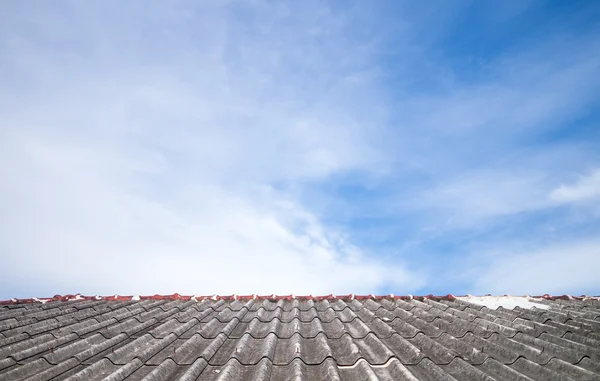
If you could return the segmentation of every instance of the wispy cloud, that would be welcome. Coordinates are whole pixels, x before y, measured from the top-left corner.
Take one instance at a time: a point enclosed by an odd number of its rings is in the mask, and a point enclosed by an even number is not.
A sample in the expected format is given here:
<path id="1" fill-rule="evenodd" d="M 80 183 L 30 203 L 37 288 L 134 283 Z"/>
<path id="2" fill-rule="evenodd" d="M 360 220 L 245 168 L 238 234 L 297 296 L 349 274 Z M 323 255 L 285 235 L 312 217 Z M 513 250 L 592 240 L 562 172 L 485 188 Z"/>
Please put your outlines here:
<path id="1" fill-rule="evenodd" d="M 393 2 L 375 5 L 306 3 L 291 4 L 256 1 L 241 3 L 164 3 L 42 4 L 34 10 L 19 4 L 3 4 L 0 18 L 0 176 L 0 257 L 10 272 L 0 282 L 5 297 L 66 292 L 107 293 L 183 293 L 512 292 L 516 293 L 589 290 L 600 285 L 573 261 L 592 261 L 600 218 L 589 206 L 598 198 L 600 156 L 596 129 L 599 81 L 597 27 L 590 22 L 598 8 L 557 10 L 535 2 L 489 8 L 477 5 L 440 3 L 438 8 Z M 513 268 L 528 268 L 548 257 L 572 270 L 566 280 L 552 285 L 523 271 L 504 277 Z M 467 29 L 483 19 L 488 28 Z M 542 265 L 543 273 L 554 274 L 551 264 Z M 560 26 L 546 22 L 560 14 Z M 578 253 L 568 260 L 559 258 L 565 252 Z"/>
<path id="2" fill-rule="evenodd" d="M 585 176 L 581 176 L 574 184 L 568 185 L 562 184 L 551 192 L 550 197 L 557 202 L 572 202 L 587 201 L 596 198 L 600 195 L 600 169 L 597 169 Z"/>
<path id="3" fill-rule="evenodd" d="M 495 294 L 531 295 L 556 294 L 597 294 L 597 270 L 600 266 L 600 243 L 596 240 L 583 240 L 561 244 L 544 245 L 526 250 L 521 249 L 505 250 L 499 253 L 495 253 L 494 258 L 479 269 L 476 287 L 483 292 Z"/>

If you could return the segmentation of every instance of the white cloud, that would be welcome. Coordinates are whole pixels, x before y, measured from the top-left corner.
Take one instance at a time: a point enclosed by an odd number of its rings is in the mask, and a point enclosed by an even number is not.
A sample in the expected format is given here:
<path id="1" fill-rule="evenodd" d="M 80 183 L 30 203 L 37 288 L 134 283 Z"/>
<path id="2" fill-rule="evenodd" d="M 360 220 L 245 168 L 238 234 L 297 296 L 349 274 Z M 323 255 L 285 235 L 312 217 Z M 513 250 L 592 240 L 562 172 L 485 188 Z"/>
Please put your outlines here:
<path id="1" fill-rule="evenodd" d="M 487 259 L 477 272 L 472 273 L 476 278 L 475 288 L 479 294 L 489 293 L 497 295 L 505 294 L 520 295 L 528 294 L 532 295 L 576 293 L 576 290 L 597 290 L 598 282 L 598 270 L 600 266 L 600 242 L 596 240 L 583 240 L 526 249 L 521 248 L 512 250 L 507 246 L 503 251 L 497 249 L 490 253 L 478 253 L 478 258 L 494 258 L 491 260 Z"/>
<path id="2" fill-rule="evenodd" d="M 306 181 L 321 181 L 334 174 L 350 170 L 367 171 L 382 159 L 369 137 L 378 121 L 369 110 L 379 99 L 368 64 L 368 40 L 363 48 L 340 37 L 349 23 L 325 8 L 300 14 L 275 4 L 273 9 L 259 9 L 256 19 L 244 20 L 219 6 L 202 9 L 121 6 L 117 19 L 109 8 L 90 13 L 83 9 L 26 11 L 4 26 L 1 43 L 4 54 L 0 112 L 4 116 L 0 129 L 0 174 L 5 180 L 0 187 L 0 249 L 3 265 L 13 270 L 3 280 L 48 294 L 59 292 L 142 294 L 161 293 L 371 293 L 388 286 L 408 292 L 423 285 L 424 279 L 400 264 L 384 264 L 354 245 L 345 234 L 323 224 L 314 212 L 272 184 L 291 182 L 300 187 Z M 303 27 L 310 24 L 326 26 L 325 30 Z M 348 111 L 349 104 L 362 104 Z"/>
<path id="3" fill-rule="evenodd" d="M 573 184 L 567 185 L 563 184 L 555 189 L 550 193 L 550 198 L 555 201 L 562 203 L 578 202 L 585 201 L 596 198 L 600 195 L 600 169 L 596 169 L 596 170 L 587 175 L 580 178 Z"/>
<path id="4" fill-rule="evenodd" d="M 370 257 L 349 242 L 343 233 L 330 230 L 305 208 L 266 185 L 223 184 L 220 179 L 174 168 L 167 158 L 155 159 L 133 151 L 134 156 L 97 147 L 85 138 L 75 144 L 65 143 L 66 138 L 55 141 L 36 135 L 9 132 L 4 135 L 2 155 L 4 184 L 0 189 L 3 213 L 0 246 L 2 253 L 11 253 L 2 260 L 5 266 L 15 271 L 5 275 L 14 282 L 40 283 L 47 293 L 57 292 L 49 288 L 60 285 L 74 291 L 92 293 L 228 293 L 368 293 L 386 286 L 413 290 L 424 282 L 400 265 L 384 264 Z"/>
<path id="5" fill-rule="evenodd" d="M 417 253 L 429 251 L 450 263 L 462 263 L 447 252 L 465 253 L 473 235 L 488 237 L 498 220 L 514 227 L 531 212 L 548 213 L 562 203 L 596 199 L 596 177 L 558 187 L 568 174 L 598 160 L 596 144 L 537 141 L 592 110 L 598 88 L 596 39 L 550 34 L 543 45 L 533 38 L 519 39 L 484 58 L 463 56 L 446 43 L 461 12 L 461 7 L 435 8 L 398 5 L 405 21 L 384 6 L 376 12 L 357 3 L 340 11 L 322 3 L 294 5 L 253 1 L 230 7 L 225 3 L 162 3 L 42 4 L 34 10 L 19 3 L 0 4 L 0 174 L 5 180 L 0 185 L 0 256 L 13 270 L 8 275 L 11 286 L 32 282 L 52 294 L 59 285 L 67 291 L 120 293 L 185 292 L 375 292 L 389 285 L 397 293 L 415 291 L 432 278 L 447 279 L 436 266 L 416 275 L 396 257 L 386 262 L 377 254 L 355 244 L 358 240 L 385 243 L 388 255 L 411 252 L 413 264 L 423 260 Z M 495 23 L 504 25 L 518 9 L 505 9 Z M 341 227 L 349 221 L 361 231 L 356 236 Z M 129 276 L 133 267 L 140 271 L 136 279 Z M 506 239 L 522 241 L 518 233 Z"/>
<path id="6" fill-rule="evenodd" d="M 543 174 L 534 171 L 524 172 L 489 169 L 485 171 L 466 173 L 436 187 L 423 192 L 413 202 L 414 207 L 437 211 L 438 217 L 445 216 L 450 226 L 455 227 L 472 227 L 488 219 L 529 211 L 545 207 L 550 203 L 544 198 L 547 180 Z"/>

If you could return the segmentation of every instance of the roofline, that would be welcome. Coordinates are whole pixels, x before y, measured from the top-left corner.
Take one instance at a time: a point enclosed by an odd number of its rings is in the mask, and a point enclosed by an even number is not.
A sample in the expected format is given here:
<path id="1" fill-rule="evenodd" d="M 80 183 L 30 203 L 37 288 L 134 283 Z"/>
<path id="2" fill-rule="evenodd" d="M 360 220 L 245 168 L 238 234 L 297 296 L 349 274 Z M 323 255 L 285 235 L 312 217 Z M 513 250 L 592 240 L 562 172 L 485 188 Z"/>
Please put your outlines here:
<path id="1" fill-rule="evenodd" d="M 293 294 L 287 295 L 258 295 L 254 294 L 248 295 L 207 295 L 203 296 L 195 295 L 190 295 L 186 296 L 177 293 L 170 295 L 157 295 L 139 296 L 135 295 L 125 296 L 121 295 L 103 296 L 86 296 L 79 294 L 56 295 L 49 298 L 25 298 L 19 299 L 15 298 L 7 300 L 0 301 L 0 305 L 28 304 L 35 303 L 44 303 L 52 301 L 95 300 L 121 301 L 140 300 L 192 300 L 196 301 L 209 300 L 222 300 L 226 301 L 241 300 L 270 300 L 274 301 L 299 299 L 298 300 L 319 300 L 340 299 L 349 300 L 356 299 L 360 300 L 371 299 L 380 299 L 387 298 L 408 300 L 413 299 L 421 300 L 425 299 L 442 300 L 456 300 L 455 296 L 451 294 L 440 296 L 436 296 L 431 294 L 422 296 L 405 295 L 401 296 L 392 294 L 384 295 L 356 295 L 352 294 L 344 295 L 337 295 L 332 294 L 319 296 L 307 295 L 298 296 Z M 596 299 L 600 300 L 600 296 L 591 297 L 587 295 L 577 296 L 566 295 L 554 296 L 547 294 L 539 296 L 533 296 L 525 295 L 525 297 L 552 300 L 560 299 L 565 300 L 579 300 Z M 473 295 L 468 294 L 463 297 L 469 297 Z M 483 296 L 492 296 L 490 293 Z"/>

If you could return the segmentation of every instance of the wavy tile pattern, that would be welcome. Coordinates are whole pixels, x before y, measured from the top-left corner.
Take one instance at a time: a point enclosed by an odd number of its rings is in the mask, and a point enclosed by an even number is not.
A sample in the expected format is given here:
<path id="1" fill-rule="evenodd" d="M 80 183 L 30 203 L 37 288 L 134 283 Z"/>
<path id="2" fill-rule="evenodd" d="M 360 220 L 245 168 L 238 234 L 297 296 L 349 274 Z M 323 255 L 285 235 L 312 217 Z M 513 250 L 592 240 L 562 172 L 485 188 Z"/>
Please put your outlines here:
<path id="1" fill-rule="evenodd" d="M 546 304 L 550 309 L 491 309 L 450 297 L 401 298 L 397 297 L 345 298 L 253 298 L 216 300 L 153 298 L 137 300 L 51 300 L 44 303 L 17 302 L 0 305 L 0 380 L 141 380 L 145 381 L 176 380 L 551 380 L 600 380 L 600 300 L 536 299 L 536 303 Z"/>

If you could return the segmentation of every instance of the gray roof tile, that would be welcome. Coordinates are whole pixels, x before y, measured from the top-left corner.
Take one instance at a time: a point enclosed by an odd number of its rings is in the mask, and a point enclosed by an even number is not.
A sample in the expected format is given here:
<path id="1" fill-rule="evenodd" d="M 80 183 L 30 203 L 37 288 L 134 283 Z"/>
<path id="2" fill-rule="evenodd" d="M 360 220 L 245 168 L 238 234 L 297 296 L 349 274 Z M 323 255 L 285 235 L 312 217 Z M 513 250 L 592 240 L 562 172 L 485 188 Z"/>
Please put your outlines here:
<path id="1" fill-rule="evenodd" d="M 550 309 L 503 308 L 493 309 L 453 298 L 268 298 L 205 298 L 201 300 L 177 297 L 170 298 L 116 299 L 51 300 L 45 303 L 18 303 L 0 305 L 0 380 L 126 380 L 130 381 L 267 379 L 280 380 L 580 380 L 600 380 L 600 300 L 535 300 Z"/>

